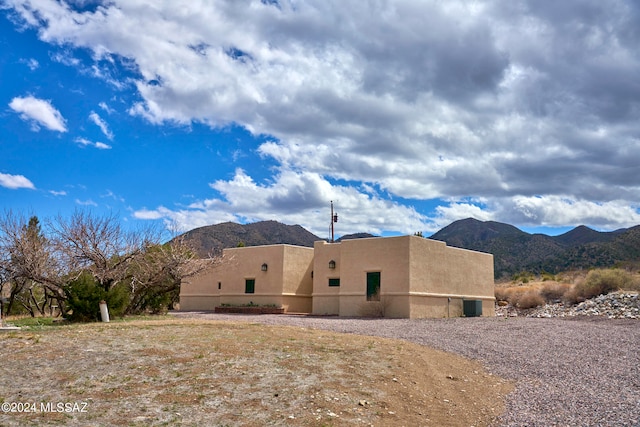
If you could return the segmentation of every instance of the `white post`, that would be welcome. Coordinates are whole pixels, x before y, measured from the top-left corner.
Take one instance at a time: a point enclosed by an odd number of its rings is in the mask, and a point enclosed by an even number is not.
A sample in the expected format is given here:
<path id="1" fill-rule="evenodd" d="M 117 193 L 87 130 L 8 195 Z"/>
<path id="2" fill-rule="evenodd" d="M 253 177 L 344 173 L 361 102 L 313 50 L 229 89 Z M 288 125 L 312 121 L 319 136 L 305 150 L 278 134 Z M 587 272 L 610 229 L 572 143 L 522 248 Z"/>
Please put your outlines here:
<path id="1" fill-rule="evenodd" d="M 0 296 L 0 328 L 4 328 L 5 326 L 4 310 L 5 306 L 9 301 L 7 298 L 3 297 Z"/>
<path id="2" fill-rule="evenodd" d="M 101 302 L 100 300 L 100 310 L 102 322 L 109 322 L 109 315 L 107 306 L 106 301 L 102 300 Z"/>

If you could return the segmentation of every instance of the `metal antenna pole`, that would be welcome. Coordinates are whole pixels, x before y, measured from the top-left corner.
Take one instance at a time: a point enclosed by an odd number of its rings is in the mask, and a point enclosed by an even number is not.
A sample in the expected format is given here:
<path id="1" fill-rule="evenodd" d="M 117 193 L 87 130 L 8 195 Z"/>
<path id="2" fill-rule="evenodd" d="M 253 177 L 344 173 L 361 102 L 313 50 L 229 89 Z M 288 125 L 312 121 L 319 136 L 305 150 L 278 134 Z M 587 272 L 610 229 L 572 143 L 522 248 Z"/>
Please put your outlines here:
<path id="1" fill-rule="evenodd" d="M 331 236 L 331 243 L 334 243 L 334 218 L 333 205 L 333 201 L 331 201 L 331 220 L 330 224 Z"/>
<path id="2" fill-rule="evenodd" d="M 333 201 L 331 201 L 331 228 L 330 226 L 331 234 L 331 243 L 335 242 L 334 241 L 334 223 L 338 222 L 338 217 L 337 213 L 334 213 L 333 205 Z"/>

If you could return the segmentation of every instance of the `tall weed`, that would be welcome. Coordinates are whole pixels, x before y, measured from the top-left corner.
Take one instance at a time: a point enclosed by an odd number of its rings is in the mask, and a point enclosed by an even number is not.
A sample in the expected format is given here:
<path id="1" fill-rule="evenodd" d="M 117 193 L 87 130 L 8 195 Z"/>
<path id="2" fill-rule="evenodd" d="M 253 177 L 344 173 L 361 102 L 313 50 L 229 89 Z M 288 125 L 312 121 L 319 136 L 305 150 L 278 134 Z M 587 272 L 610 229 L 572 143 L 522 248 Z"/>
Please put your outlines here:
<path id="1" fill-rule="evenodd" d="M 523 309 L 534 308 L 545 304 L 545 300 L 537 290 L 532 289 L 522 294 L 519 298 L 517 302 L 517 307 Z"/>
<path id="2" fill-rule="evenodd" d="M 564 295 L 572 288 L 572 285 L 567 283 L 558 283 L 554 281 L 546 283 L 540 288 L 539 292 L 542 298 L 547 302 L 555 302 L 563 299 Z"/>
<path id="3" fill-rule="evenodd" d="M 577 298 L 585 300 L 600 295 L 605 294 L 632 286 L 634 281 L 632 275 L 626 271 L 619 269 L 611 269 L 609 270 L 600 269 L 590 271 L 584 280 L 575 284 L 575 293 Z"/>
<path id="4" fill-rule="evenodd" d="M 518 286 L 514 287 L 507 287 L 509 288 L 499 287 L 495 288 L 495 292 L 496 300 L 501 301 L 507 301 L 512 306 L 522 308 L 532 308 L 544 304 L 545 302 L 544 298 L 540 296 L 539 289 L 533 286 Z"/>

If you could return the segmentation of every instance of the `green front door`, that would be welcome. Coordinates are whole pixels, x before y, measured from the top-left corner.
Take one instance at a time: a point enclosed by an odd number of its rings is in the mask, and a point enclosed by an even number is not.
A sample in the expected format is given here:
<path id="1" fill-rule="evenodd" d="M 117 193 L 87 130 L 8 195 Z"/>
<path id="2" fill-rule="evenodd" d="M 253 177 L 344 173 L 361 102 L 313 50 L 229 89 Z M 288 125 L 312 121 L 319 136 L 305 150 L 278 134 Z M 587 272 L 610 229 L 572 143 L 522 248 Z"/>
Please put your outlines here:
<path id="1" fill-rule="evenodd" d="M 380 276 L 381 278 L 380 272 L 367 272 L 367 301 L 380 301 L 380 285 L 381 281 Z"/>

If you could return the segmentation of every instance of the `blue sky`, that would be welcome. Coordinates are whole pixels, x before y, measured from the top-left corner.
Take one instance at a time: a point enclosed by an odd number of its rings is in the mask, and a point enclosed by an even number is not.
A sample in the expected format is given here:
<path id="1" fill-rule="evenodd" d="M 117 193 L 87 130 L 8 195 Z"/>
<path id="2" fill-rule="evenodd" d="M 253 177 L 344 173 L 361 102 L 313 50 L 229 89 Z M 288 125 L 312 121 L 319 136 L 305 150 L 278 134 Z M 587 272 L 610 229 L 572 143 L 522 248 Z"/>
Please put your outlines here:
<path id="1" fill-rule="evenodd" d="M 605 231 L 640 224 L 640 12 L 635 1 L 496 2 L 492 1 L 194 1 L 0 0 L 0 208 L 46 217 L 68 215 L 77 209 L 116 213 L 129 225 L 156 223 L 181 230 L 227 221 L 244 222 L 272 220 L 301 225 L 320 236 L 328 236 L 329 202 L 333 199 L 340 217 L 335 234 L 362 232 L 385 235 L 434 232 L 456 220 L 471 217 L 509 223 L 527 231 L 557 234 L 581 224 Z"/>

